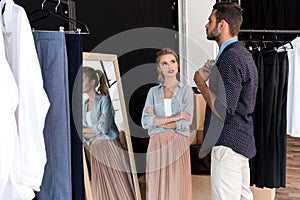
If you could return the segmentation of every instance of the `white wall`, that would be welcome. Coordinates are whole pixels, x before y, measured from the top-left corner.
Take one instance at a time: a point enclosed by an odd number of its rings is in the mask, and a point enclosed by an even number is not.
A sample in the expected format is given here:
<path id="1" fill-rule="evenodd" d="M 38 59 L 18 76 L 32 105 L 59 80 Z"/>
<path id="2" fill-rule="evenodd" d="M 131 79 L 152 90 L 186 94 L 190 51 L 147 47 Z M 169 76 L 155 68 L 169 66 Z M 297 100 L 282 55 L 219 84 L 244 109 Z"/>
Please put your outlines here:
<path id="1" fill-rule="evenodd" d="M 211 12 L 212 8 L 216 1 L 214 0 L 181 0 L 179 4 L 179 32 L 185 36 L 183 40 L 186 41 L 180 41 L 180 55 L 184 55 L 186 62 L 180 64 L 183 68 L 181 78 L 185 79 L 189 85 L 194 86 L 193 77 L 195 71 L 200 67 L 202 67 L 206 60 L 215 58 L 217 50 L 217 46 L 214 41 L 210 41 L 206 39 L 205 25 L 208 21 L 208 18 Z"/>

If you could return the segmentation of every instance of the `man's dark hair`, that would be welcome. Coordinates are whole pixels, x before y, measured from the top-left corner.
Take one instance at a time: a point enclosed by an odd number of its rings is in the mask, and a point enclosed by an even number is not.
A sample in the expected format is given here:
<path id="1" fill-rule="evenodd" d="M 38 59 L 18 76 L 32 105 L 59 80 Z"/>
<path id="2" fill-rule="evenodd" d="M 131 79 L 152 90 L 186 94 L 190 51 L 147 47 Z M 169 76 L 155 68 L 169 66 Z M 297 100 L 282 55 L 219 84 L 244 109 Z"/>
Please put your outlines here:
<path id="1" fill-rule="evenodd" d="M 216 23 L 218 23 L 223 19 L 228 23 L 231 35 L 237 35 L 240 28 L 243 20 L 242 15 L 242 10 L 240 6 L 236 3 L 232 2 L 218 2 L 213 6 L 213 10 L 216 10 L 215 17 L 216 15 Z"/>

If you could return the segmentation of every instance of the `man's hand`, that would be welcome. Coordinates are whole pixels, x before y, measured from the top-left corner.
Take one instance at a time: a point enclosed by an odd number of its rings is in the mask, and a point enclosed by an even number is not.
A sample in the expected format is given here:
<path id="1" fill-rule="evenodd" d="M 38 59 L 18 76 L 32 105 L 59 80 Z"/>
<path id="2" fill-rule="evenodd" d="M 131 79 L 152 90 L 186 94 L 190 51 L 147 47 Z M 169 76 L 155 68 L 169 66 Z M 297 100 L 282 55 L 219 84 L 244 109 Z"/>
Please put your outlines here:
<path id="1" fill-rule="evenodd" d="M 203 67 L 198 69 L 199 70 L 195 72 L 194 77 L 194 81 L 196 84 L 200 82 L 198 81 L 204 81 L 205 83 L 208 79 L 211 73 L 211 69 L 214 64 L 214 60 L 207 60 Z"/>

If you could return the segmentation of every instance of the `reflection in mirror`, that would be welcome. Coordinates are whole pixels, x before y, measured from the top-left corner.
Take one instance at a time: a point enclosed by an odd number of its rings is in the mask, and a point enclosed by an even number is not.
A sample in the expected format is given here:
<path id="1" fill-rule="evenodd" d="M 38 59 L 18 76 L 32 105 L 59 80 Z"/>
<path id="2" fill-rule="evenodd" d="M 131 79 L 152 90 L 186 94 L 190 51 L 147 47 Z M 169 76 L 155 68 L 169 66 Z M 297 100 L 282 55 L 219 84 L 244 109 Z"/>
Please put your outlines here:
<path id="1" fill-rule="evenodd" d="M 86 195 L 87 199 L 140 199 L 140 194 L 137 177 L 136 173 L 130 173 L 136 171 L 135 167 L 128 123 L 127 119 L 126 110 L 120 77 L 117 59 L 116 55 L 101 54 L 95 53 L 83 53 L 83 68 L 82 72 L 83 80 L 83 85 L 82 89 L 83 95 L 83 138 L 84 146 L 83 150 L 84 160 L 84 174 Z"/>

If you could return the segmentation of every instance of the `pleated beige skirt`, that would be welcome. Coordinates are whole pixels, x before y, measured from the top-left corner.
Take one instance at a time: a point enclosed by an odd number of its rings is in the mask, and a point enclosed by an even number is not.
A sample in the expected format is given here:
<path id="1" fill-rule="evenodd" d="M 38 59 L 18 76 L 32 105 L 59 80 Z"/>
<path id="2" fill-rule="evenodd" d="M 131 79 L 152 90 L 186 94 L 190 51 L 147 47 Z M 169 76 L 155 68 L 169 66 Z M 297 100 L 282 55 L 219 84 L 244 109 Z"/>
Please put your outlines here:
<path id="1" fill-rule="evenodd" d="M 113 140 L 94 140 L 90 146 L 91 162 L 91 174 L 92 192 L 93 200 L 134 200 L 134 189 L 132 181 L 128 159 L 125 154 L 124 150 L 123 150 L 119 141 Z"/>
<path id="2" fill-rule="evenodd" d="M 150 137 L 149 145 L 147 152 L 147 159 L 146 186 L 146 200 L 192 200 L 192 184 L 190 162 L 189 142 L 189 138 L 181 135 L 174 132 L 163 132 Z"/>

